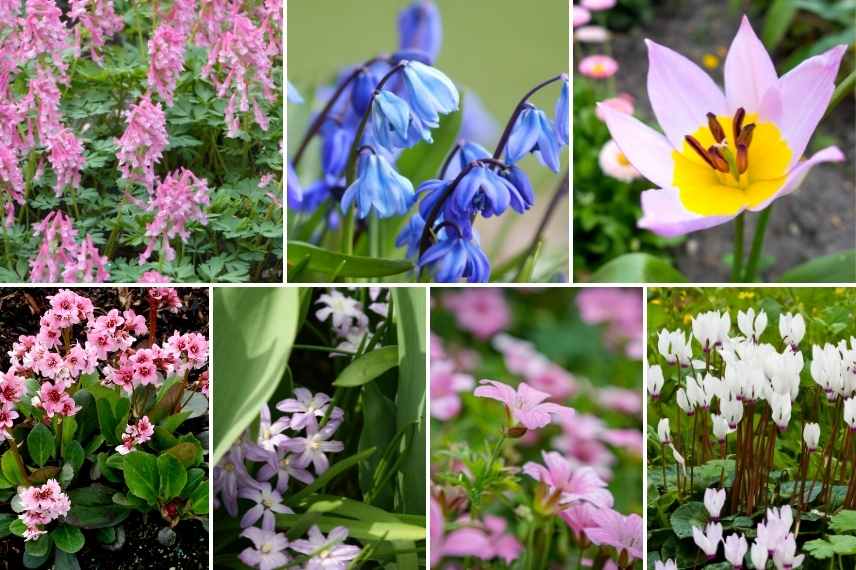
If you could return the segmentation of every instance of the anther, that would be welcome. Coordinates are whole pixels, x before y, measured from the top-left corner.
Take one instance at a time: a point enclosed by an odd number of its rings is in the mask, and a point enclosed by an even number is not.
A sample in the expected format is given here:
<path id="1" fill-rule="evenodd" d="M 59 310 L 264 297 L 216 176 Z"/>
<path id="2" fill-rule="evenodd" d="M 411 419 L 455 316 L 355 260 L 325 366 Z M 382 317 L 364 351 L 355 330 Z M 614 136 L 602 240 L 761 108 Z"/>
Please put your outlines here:
<path id="1" fill-rule="evenodd" d="M 725 132 L 721 125 L 718 121 L 716 117 L 713 113 L 708 112 L 706 115 L 707 116 L 709 129 L 717 143 L 722 143 L 726 136 Z"/>
<path id="2" fill-rule="evenodd" d="M 742 145 L 748 148 L 750 145 L 752 140 L 753 132 L 755 128 L 755 123 L 751 123 L 743 127 L 736 140 L 736 145 Z"/>
<path id="3" fill-rule="evenodd" d="M 686 141 L 701 158 L 711 167 L 715 169 L 717 168 L 703 147 L 700 142 L 690 135 L 686 135 L 685 138 Z"/>
<path id="4" fill-rule="evenodd" d="M 717 146 L 712 146 L 707 150 L 707 154 L 715 169 L 724 173 L 728 173 L 730 170 L 728 162 Z"/>
<path id="5" fill-rule="evenodd" d="M 734 140 L 737 140 L 741 132 L 743 126 L 743 122 L 745 118 L 745 108 L 739 107 L 734 116 L 733 123 L 733 130 Z"/>
<path id="6" fill-rule="evenodd" d="M 737 165 L 738 173 L 741 174 L 745 173 L 748 168 L 748 150 L 746 145 L 742 144 L 737 144 Z"/>

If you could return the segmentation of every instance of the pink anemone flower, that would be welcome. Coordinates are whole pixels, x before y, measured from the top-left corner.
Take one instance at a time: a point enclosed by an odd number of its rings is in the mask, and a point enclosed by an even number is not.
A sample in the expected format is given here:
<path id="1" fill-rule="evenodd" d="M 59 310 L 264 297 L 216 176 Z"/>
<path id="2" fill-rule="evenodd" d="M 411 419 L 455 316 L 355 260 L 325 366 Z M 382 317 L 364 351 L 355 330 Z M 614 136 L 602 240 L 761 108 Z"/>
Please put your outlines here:
<path id="1" fill-rule="evenodd" d="M 654 113 L 665 134 L 661 134 L 628 115 L 599 104 L 598 112 L 603 115 L 612 136 L 633 166 L 660 188 L 641 193 L 643 216 L 637 225 L 663 236 L 676 236 L 726 223 L 746 210 L 761 211 L 778 198 L 794 191 L 815 164 L 845 159 L 838 147 L 827 147 L 805 160 L 801 160 L 811 137 L 830 102 L 839 65 L 847 46 L 842 44 L 806 60 L 782 77 L 778 77 L 773 63 L 745 16 L 727 54 L 724 69 L 724 93 L 702 69 L 681 54 L 647 39 L 649 63 L 648 94 Z"/>
<path id="2" fill-rule="evenodd" d="M 503 383 L 491 380 L 481 380 L 481 385 L 474 392 L 475 396 L 493 399 L 504 403 L 513 420 L 528 429 L 539 429 L 557 420 L 568 419 L 572 418 L 575 412 L 571 408 L 548 402 L 543 403 L 550 395 L 537 390 L 525 383 L 519 384 L 517 390 Z"/>

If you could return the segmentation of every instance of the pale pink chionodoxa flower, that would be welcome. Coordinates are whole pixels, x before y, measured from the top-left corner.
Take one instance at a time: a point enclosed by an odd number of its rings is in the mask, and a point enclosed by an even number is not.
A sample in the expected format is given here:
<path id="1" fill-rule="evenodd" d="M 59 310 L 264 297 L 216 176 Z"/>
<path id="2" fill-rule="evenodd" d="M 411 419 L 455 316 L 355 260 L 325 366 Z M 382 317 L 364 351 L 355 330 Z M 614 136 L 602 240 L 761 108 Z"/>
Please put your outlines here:
<path id="1" fill-rule="evenodd" d="M 41 486 L 31 486 L 18 492 L 23 511 L 18 517 L 27 527 L 24 536 L 26 541 L 37 539 L 41 535 L 47 532 L 43 527 L 56 519 L 64 516 L 69 512 L 71 505 L 69 498 L 63 491 L 55 479 L 50 479 Z"/>
<path id="2" fill-rule="evenodd" d="M 79 245 L 76 240 L 77 232 L 73 225 L 73 220 L 60 211 L 52 211 L 40 222 L 34 225 L 34 235 L 41 236 L 42 240 L 36 255 L 30 259 L 30 281 L 35 282 L 103 282 L 110 278 L 107 269 L 108 259 L 102 256 L 88 234 Z"/>
<path id="3" fill-rule="evenodd" d="M 145 263 L 157 247 L 160 239 L 162 256 L 168 261 L 175 260 L 175 251 L 169 241 L 177 237 L 186 242 L 191 237 L 187 224 L 194 221 L 207 226 L 207 216 L 204 209 L 209 203 L 209 190 L 206 181 L 197 177 L 190 171 L 182 167 L 169 175 L 158 185 L 145 210 L 156 213 L 154 219 L 147 225 L 146 234 L 149 240 L 145 250 L 139 257 L 140 263 Z"/>
<path id="4" fill-rule="evenodd" d="M 521 436 L 527 430 L 534 430 L 542 428 L 551 423 L 557 423 L 564 419 L 572 418 L 575 412 L 572 408 L 545 401 L 550 395 L 536 390 L 524 382 L 518 385 L 517 390 L 503 383 L 491 380 L 481 380 L 481 385 L 474 392 L 475 396 L 497 400 L 503 403 L 513 423 L 510 427 L 513 435 L 522 428 Z"/>
<path id="5" fill-rule="evenodd" d="M 240 13 L 236 13 L 231 16 L 231 28 L 219 36 L 209 52 L 209 58 L 201 73 L 202 77 L 211 81 L 216 88 L 218 97 L 228 99 L 225 111 L 225 119 L 228 137 L 237 137 L 241 127 L 238 113 L 248 113 L 251 105 L 255 121 L 262 130 L 267 130 L 269 121 L 258 100 L 260 96 L 269 102 L 274 102 L 276 98 L 272 74 L 272 51 L 265 39 L 265 34 L 263 29 L 254 25 L 248 17 Z"/>
<path id="6" fill-rule="evenodd" d="M 165 115 L 159 103 L 152 103 L 149 95 L 144 95 L 137 104 L 133 105 L 126 113 L 127 128 L 121 137 L 117 141 L 119 148 L 117 156 L 123 179 L 143 183 L 150 192 L 154 186 L 155 178 L 154 168 L 162 156 L 163 151 L 169 143 L 169 139 L 165 123 Z"/>
<path id="7" fill-rule="evenodd" d="M 78 22 L 75 28 L 75 35 L 77 50 L 80 50 L 82 32 L 81 27 L 88 32 L 90 53 L 93 60 L 100 64 L 102 60 L 100 50 L 111 36 L 120 32 L 124 26 L 123 19 L 115 13 L 114 6 L 112 0 L 71 0 L 70 5 L 69 18 Z"/>
<path id="8" fill-rule="evenodd" d="M 778 198 L 795 191 L 814 164 L 845 159 L 838 147 L 828 147 L 802 161 L 809 141 L 830 102 L 839 65 L 847 46 L 842 44 L 805 61 L 781 77 L 745 16 L 726 58 L 724 69 L 724 93 L 702 69 L 681 54 L 648 40 L 648 93 L 651 105 L 665 136 L 626 114 L 599 105 L 613 138 L 632 165 L 660 188 L 641 193 L 643 216 L 638 225 L 662 236 L 676 236 L 726 223 L 746 210 L 761 211 Z"/>

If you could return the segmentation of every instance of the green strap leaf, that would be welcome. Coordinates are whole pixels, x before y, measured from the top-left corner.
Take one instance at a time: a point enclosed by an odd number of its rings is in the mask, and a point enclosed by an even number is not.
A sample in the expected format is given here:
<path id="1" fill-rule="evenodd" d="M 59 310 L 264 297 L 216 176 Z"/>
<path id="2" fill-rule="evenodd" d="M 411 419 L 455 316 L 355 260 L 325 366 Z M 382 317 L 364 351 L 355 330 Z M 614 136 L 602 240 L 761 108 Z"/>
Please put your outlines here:
<path id="1" fill-rule="evenodd" d="M 801 265 L 792 268 L 783 274 L 778 280 L 779 282 L 796 283 L 821 283 L 852 282 L 856 281 L 856 249 L 816 258 Z"/>
<path id="2" fill-rule="evenodd" d="M 381 277 L 400 274 L 413 269 L 413 264 L 407 260 L 368 257 L 347 255 L 318 247 L 304 242 L 288 241 L 288 266 L 304 264 L 306 270 L 323 273 L 329 276 L 362 278 Z M 309 262 L 305 261 L 308 256 Z"/>
<path id="3" fill-rule="evenodd" d="M 398 365 L 398 346 L 386 346 L 367 353 L 353 361 L 343 370 L 333 384 L 338 387 L 356 387 L 364 385 L 379 377 L 384 373 Z"/>
<path id="4" fill-rule="evenodd" d="M 364 460 L 370 457 L 375 452 L 375 448 L 370 448 L 341 460 L 334 464 L 320 476 L 316 478 L 313 482 L 291 497 L 287 502 L 292 505 L 297 504 L 305 498 L 310 496 L 318 490 L 329 484 L 335 477 Z"/>

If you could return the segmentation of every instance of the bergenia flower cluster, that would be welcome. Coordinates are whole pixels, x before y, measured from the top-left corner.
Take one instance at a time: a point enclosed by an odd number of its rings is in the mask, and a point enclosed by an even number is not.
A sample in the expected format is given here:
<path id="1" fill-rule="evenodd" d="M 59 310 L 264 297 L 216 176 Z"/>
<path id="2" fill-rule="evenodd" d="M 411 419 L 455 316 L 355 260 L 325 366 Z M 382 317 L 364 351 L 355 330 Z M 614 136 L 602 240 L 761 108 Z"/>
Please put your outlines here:
<path id="1" fill-rule="evenodd" d="M 18 495 L 23 511 L 18 518 L 26 525 L 25 536 L 26 541 L 34 540 L 47 532 L 44 526 L 59 518 L 64 517 L 72 507 L 68 496 L 63 492 L 58 482 L 54 479 L 50 479 L 41 486 L 31 486 L 19 491 Z"/>
<path id="2" fill-rule="evenodd" d="M 143 416 L 134 424 L 128 424 L 122 436 L 122 443 L 114 449 L 122 455 L 130 453 L 137 446 L 150 440 L 154 433 L 154 427 L 147 416 Z"/>
<path id="3" fill-rule="evenodd" d="M 375 57 L 342 71 L 332 88 L 320 91 L 323 110 L 314 118 L 289 165 L 289 206 L 296 211 L 310 213 L 332 198 L 346 216 L 386 218 L 405 215 L 422 196 L 418 209 L 409 219 L 395 241 L 420 268 L 429 271 L 436 281 L 453 282 L 465 279 L 471 282 L 486 282 L 490 275 L 490 262 L 481 247 L 474 223 L 478 216 L 487 218 L 504 214 L 509 208 L 522 214 L 534 204 L 533 186 L 517 163 L 529 153 L 556 173 L 560 167 L 560 152 L 568 137 L 568 77 L 561 74 L 534 87 L 515 108 L 508 124 L 492 153 L 475 141 L 462 139 L 452 148 L 437 177 L 424 182 L 417 188 L 395 169 L 400 153 L 423 141 L 433 143 L 432 131 L 440 125 L 441 117 L 459 111 L 461 95 L 452 80 L 432 65 L 442 39 L 440 15 L 433 3 L 419 0 L 404 9 L 399 20 L 399 50 L 391 55 Z M 304 189 L 295 173 L 311 139 L 317 135 L 322 140 L 321 178 Z M 555 82 L 563 83 L 554 119 L 528 101 L 534 93 Z M 289 101 L 299 103 L 299 96 L 289 87 Z M 338 227 L 338 212 L 329 222 Z"/>

